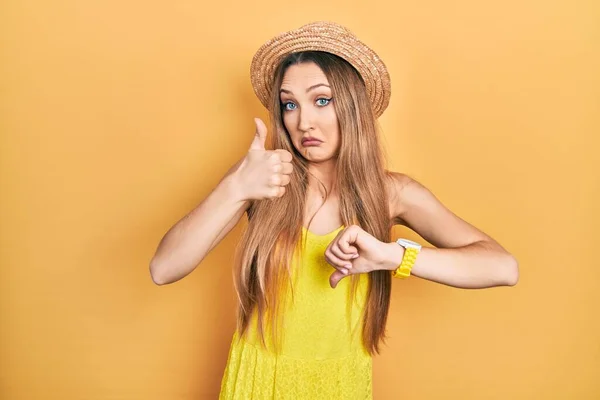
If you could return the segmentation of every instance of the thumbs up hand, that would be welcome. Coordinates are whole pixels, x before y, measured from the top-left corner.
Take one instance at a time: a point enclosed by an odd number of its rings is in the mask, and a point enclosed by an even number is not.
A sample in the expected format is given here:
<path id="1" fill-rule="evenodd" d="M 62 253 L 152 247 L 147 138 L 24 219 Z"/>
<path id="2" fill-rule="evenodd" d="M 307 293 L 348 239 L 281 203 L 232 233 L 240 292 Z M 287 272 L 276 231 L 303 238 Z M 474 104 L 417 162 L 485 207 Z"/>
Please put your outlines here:
<path id="1" fill-rule="evenodd" d="M 263 121 L 259 118 L 255 118 L 254 121 L 256 125 L 256 129 L 254 139 L 250 146 L 250 150 L 265 150 L 265 145 L 267 134 L 267 129 Z"/>
<path id="2" fill-rule="evenodd" d="M 248 152 L 240 164 L 236 172 L 237 180 L 241 186 L 243 197 L 247 200 L 257 200 L 277 198 L 283 196 L 285 192 L 285 187 L 290 181 L 290 176 L 293 171 L 292 160 L 292 154 L 285 150 L 265 150 L 265 144 L 267 133 L 267 128 L 261 119 L 255 117 L 256 133 Z"/>

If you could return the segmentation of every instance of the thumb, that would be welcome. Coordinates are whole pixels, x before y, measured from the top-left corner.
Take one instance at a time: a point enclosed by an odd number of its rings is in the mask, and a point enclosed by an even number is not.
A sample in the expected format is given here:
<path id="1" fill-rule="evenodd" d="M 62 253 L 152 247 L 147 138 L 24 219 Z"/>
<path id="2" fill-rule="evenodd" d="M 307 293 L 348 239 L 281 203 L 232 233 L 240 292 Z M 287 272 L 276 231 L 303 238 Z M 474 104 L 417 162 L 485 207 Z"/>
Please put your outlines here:
<path id="1" fill-rule="evenodd" d="M 335 270 L 331 275 L 329 279 L 330 283 L 330 286 L 335 289 L 337 285 L 346 275 L 345 275 L 341 272 L 339 270 Z"/>
<path id="2" fill-rule="evenodd" d="M 263 121 L 259 117 L 254 119 L 256 126 L 256 131 L 254 139 L 251 144 L 250 149 L 255 150 L 265 150 L 265 145 L 267 133 L 267 129 Z"/>

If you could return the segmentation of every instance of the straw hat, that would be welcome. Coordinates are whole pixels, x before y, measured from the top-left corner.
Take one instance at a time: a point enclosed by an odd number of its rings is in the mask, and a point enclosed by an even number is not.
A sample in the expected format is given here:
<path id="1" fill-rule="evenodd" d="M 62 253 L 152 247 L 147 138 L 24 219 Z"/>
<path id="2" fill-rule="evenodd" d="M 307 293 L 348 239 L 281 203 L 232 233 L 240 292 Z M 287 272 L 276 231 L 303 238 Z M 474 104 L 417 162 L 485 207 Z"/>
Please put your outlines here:
<path id="1" fill-rule="evenodd" d="M 358 39 L 353 33 L 343 26 L 332 22 L 321 21 L 308 24 L 296 29 L 278 35 L 261 46 L 253 57 L 250 70 L 252 85 L 257 96 L 263 105 L 268 109 L 270 102 L 270 93 L 273 82 L 275 69 L 284 58 L 292 53 L 304 51 L 322 51 L 334 54 L 344 59 L 357 69 L 365 82 L 367 93 L 371 101 L 376 119 L 380 116 L 388 105 L 391 92 L 390 78 L 386 67 L 383 62 L 374 51 Z"/>

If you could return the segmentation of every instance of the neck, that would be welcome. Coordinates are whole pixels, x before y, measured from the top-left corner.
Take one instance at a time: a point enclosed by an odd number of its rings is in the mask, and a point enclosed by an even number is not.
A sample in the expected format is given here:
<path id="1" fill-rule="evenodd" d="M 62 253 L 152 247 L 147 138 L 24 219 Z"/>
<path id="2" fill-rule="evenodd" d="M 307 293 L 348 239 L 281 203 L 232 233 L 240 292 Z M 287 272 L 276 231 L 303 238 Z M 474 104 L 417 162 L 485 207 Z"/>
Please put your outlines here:
<path id="1" fill-rule="evenodd" d="M 331 159 L 321 163 L 310 163 L 308 169 L 309 173 L 308 184 L 308 191 L 319 193 L 324 196 L 326 191 L 328 196 L 335 192 L 335 185 L 337 174 L 337 159 Z"/>

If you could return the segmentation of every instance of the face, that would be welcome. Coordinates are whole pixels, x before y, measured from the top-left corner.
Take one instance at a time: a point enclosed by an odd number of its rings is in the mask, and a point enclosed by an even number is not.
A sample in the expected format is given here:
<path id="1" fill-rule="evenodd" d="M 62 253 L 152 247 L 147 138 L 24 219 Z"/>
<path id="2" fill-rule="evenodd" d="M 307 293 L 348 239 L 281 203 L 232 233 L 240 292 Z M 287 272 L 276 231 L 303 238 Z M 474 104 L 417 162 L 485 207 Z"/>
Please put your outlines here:
<path id="1" fill-rule="evenodd" d="M 286 71 L 281 84 L 280 97 L 284 125 L 290 135 L 294 147 L 310 162 L 317 163 L 327 161 L 337 156 L 340 144 L 340 136 L 337 116 L 334 109 L 331 89 L 325 75 L 319 67 L 313 62 L 307 62 L 290 66 Z"/>

